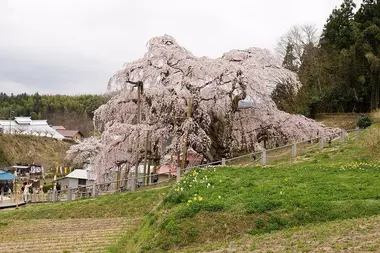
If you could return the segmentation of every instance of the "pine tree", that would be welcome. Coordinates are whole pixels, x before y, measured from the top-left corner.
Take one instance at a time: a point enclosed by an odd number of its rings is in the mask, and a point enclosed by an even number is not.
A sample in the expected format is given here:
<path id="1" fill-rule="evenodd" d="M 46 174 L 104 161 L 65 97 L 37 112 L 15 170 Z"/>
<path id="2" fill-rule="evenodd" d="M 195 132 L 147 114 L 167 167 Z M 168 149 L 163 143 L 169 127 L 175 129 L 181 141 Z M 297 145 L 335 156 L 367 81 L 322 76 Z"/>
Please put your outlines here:
<path id="1" fill-rule="evenodd" d="M 284 59 L 282 65 L 285 68 L 291 71 L 296 72 L 297 72 L 298 68 L 298 67 L 296 64 L 296 58 L 294 54 L 294 47 L 292 43 L 288 42 L 286 50 L 286 55 L 285 53 Z"/>
<path id="2" fill-rule="evenodd" d="M 350 47 L 354 43 L 352 22 L 354 17 L 354 10 L 356 6 L 353 0 L 344 0 L 339 9 L 334 9 L 332 13 L 328 19 L 323 31 L 321 38 L 320 43 L 322 47 L 332 47 L 339 50 Z"/>

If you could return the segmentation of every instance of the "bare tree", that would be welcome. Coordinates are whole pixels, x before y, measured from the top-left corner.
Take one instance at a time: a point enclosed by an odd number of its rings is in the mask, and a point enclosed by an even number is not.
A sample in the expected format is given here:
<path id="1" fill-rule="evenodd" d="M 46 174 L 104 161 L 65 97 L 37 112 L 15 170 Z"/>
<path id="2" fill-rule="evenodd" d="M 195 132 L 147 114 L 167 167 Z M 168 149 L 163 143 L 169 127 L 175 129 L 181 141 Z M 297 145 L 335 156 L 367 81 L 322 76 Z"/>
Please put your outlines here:
<path id="1" fill-rule="evenodd" d="M 301 58 L 303 54 L 304 50 L 307 45 L 317 45 L 319 41 L 320 35 L 318 30 L 314 24 L 306 24 L 302 25 L 296 25 L 292 27 L 283 35 L 280 38 L 275 49 L 280 58 L 283 59 L 285 57 L 288 45 L 292 45 L 293 46 L 296 65 L 300 66 L 301 62 Z"/>

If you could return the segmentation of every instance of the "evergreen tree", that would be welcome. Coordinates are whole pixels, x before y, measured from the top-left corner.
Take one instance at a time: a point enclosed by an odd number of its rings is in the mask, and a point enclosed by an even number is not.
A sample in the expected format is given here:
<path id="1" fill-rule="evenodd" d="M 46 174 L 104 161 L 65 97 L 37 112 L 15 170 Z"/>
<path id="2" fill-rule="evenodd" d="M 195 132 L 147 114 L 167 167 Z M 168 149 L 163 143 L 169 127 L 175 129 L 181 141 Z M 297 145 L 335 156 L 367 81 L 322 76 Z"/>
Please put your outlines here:
<path id="1" fill-rule="evenodd" d="M 298 68 L 296 64 L 296 58 L 294 54 L 294 47 L 292 43 L 288 42 L 286 50 L 286 55 L 285 53 L 284 59 L 282 65 L 285 68 L 291 71 L 296 72 L 297 72 Z"/>
<path id="2" fill-rule="evenodd" d="M 354 17 L 354 10 L 356 6 L 353 0 L 344 0 L 339 9 L 334 9 L 332 13 L 328 19 L 321 36 L 320 44 L 324 47 L 331 47 L 339 50 L 350 47 L 354 43 L 352 22 Z"/>

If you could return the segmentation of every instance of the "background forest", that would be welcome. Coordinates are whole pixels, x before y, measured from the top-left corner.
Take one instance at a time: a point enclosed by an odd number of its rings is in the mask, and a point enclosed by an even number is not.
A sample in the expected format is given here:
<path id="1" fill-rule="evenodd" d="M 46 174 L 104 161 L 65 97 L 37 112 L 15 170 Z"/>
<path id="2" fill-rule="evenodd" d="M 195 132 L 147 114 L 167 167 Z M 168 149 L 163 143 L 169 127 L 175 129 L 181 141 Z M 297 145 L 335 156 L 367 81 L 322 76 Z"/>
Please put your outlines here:
<path id="1" fill-rule="evenodd" d="M 302 84 L 297 94 L 295 85 L 286 80 L 279 80 L 278 85 L 272 96 L 279 108 L 292 113 L 299 113 L 313 117 L 318 113 L 368 112 L 379 108 L 380 98 L 380 2 L 373 0 L 364 0 L 361 6 L 356 11 L 356 6 L 353 0 L 344 0 L 340 7 L 333 10 L 325 25 L 320 38 L 316 39 L 316 30 L 311 26 L 293 27 L 280 41 L 283 51 L 283 66 L 297 73 Z"/>
<path id="2" fill-rule="evenodd" d="M 93 122 L 92 124 L 93 113 L 99 106 L 107 102 L 107 97 L 103 95 L 83 95 L 77 96 L 55 95 L 40 95 L 36 93 L 33 95 L 22 94 L 9 96 L 4 93 L 0 93 L 0 119 L 7 119 L 19 116 L 30 116 L 34 119 L 47 119 L 50 125 L 62 125 L 68 129 L 79 129 L 87 137 L 93 129 Z"/>

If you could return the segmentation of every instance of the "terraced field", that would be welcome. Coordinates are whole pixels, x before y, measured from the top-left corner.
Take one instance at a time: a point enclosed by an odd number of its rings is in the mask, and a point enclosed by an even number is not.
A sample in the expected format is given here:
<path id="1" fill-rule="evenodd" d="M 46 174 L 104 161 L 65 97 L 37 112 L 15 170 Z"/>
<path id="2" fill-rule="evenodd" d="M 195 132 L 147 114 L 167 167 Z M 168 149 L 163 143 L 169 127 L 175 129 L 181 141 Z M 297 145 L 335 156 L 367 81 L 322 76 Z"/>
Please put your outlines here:
<path id="1" fill-rule="evenodd" d="M 110 244 L 115 244 L 124 234 L 130 230 L 138 227 L 141 223 L 144 217 L 156 207 L 168 189 L 164 187 L 159 189 L 153 189 L 143 192 L 115 194 L 101 196 L 95 199 L 88 199 L 75 201 L 67 203 L 28 204 L 17 210 L 0 210 L 0 253 L 19 253 L 26 252 L 31 253 L 58 252 L 62 253 L 87 252 L 105 252 Z"/>
<path id="2" fill-rule="evenodd" d="M 121 233 L 138 226 L 140 222 L 139 218 L 135 219 L 119 218 L 112 218 L 110 219 L 81 219 L 59 220 L 51 220 L 47 219 L 26 221 L 26 220 L 11 221 L 7 222 L 2 221 L 0 228 L 0 234 L 7 235 L 0 237 L 1 252 L 6 253 L 35 252 L 104 252 L 109 243 L 114 243 L 119 238 Z"/>

